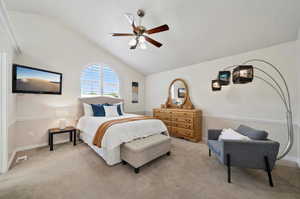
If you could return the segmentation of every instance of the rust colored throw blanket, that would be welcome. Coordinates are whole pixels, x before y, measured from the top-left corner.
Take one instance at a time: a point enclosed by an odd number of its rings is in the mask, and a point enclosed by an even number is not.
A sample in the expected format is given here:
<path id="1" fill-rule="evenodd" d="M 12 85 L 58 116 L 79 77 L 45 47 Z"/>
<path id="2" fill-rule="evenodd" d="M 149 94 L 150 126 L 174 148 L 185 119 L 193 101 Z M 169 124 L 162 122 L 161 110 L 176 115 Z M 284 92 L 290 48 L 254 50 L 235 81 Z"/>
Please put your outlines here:
<path id="1" fill-rule="evenodd" d="M 125 118 L 114 120 L 107 121 L 101 124 L 98 129 L 95 135 L 93 140 L 93 144 L 99 147 L 101 147 L 102 139 L 104 135 L 105 134 L 107 129 L 113 125 L 123 123 L 135 121 L 151 119 L 155 119 L 154 117 L 148 116 L 139 116 L 137 117 Z"/>

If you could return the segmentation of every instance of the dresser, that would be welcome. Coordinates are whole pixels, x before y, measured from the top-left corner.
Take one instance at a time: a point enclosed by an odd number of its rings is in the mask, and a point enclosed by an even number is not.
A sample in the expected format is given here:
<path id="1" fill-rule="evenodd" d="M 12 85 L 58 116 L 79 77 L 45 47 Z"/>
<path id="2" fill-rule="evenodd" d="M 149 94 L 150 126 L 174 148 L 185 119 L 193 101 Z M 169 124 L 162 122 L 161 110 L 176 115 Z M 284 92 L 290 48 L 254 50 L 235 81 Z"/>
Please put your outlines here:
<path id="1" fill-rule="evenodd" d="M 157 109 L 153 109 L 153 113 L 154 117 L 163 121 L 167 127 L 169 132 L 171 136 L 176 137 L 183 138 L 194 142 L 198 142 L 201 141 L 202 137 L 202 114 L 201 110 L 197 109 L 187 109 L 165 108 L 155 108 Z"/>

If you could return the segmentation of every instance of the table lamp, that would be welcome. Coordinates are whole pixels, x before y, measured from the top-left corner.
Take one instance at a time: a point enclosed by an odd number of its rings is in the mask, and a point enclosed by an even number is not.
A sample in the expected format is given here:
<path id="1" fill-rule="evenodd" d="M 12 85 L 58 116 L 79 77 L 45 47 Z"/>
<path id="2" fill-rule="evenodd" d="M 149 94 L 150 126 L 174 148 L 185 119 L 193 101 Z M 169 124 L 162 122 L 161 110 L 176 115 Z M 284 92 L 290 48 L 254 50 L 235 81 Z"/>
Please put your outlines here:
<path id="1" fill-rule="evenodd" d="M 60 107 L 56 109 L 56 115 L 58 119 L 59 117 L 59 128 L 61 129 L 65 129 L 67 125 L 67 121 L 66 117 L 67 118 L 69 114 L 65 107 Z"/>

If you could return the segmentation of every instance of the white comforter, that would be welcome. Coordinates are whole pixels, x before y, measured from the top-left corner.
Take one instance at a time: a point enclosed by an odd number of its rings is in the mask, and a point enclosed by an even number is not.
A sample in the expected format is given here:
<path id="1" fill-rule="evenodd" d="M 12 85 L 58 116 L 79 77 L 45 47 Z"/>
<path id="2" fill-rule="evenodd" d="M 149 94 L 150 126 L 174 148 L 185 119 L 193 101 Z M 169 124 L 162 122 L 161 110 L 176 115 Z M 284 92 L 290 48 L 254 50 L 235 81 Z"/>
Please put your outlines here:
<path id="1" fill-rule="evenodd" d="M 167 128 L 161 120 L 153 119 L 149 119 L 145 120 L 142 120 L 116 124 L 108 128 L 102 140 L 101 144 L 102 148 L 106 148 L 108 150 L 112 150 L 118 147 L 123 143 L 131 141 L 135 139 L 161 133 L 163 132 L 167 132 Z M 136 117 L 138 115 L 130 114 L 125 114 L 124 116 L 114 117 L 88 117 L 90 116 L 81 117 L 78 123 L 77 128 L 90 136 L 94 137 L 100 125 L 106 121 L 119 119 L 122 118 Z"/>

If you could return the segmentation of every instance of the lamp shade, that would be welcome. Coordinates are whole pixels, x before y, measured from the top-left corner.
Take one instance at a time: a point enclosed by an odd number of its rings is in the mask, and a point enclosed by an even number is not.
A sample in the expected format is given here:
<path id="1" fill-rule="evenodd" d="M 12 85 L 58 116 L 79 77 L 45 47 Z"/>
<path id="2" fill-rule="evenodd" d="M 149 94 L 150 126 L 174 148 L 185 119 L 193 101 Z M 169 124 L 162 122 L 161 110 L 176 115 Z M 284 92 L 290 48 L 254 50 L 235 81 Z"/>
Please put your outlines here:
<path id="1" fill-rule="evenodd" d="M 254 74 L 253 67 L 252 65 L 238 65 L 233 71 L 232 80 L 234 84 L 243 84 L 247 83 L 252 82 Z"/>
<path id="2" fill-rule="evenodd" d="M 220 84 L 226 86 L 224 85 L 228 85 L 230 84 L 230 80 L 231 72 L 229 71 L 219 71 L 218 79 Z"/>
<path id="3" fill-rule="evenodd" d="M 220 91 L 221 89 L 221 85 L 219 80 L 212 80 L 212 85 L 211 83 L 212 89 L 212 91 Z"/>
<path id="4" fill-rule="evenodd" d="M 58 124 L 59 128 L 61 129 L 65 129 L 67 126 L 67 120 L 66 120 L 69 115 L 69 113 L 67 107 L 57 107 L 56 110 L 56 117 L 59 119 Z"/>

